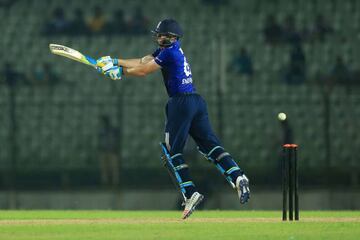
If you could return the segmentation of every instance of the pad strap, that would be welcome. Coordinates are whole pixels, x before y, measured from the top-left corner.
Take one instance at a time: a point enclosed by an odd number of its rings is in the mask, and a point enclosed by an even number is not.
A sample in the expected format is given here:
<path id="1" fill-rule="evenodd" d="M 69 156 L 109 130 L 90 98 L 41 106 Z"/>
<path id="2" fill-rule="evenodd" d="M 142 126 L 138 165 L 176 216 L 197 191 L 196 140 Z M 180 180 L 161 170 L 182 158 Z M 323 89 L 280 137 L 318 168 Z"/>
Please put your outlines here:
<path id="1" fill-rule="evenodd" d="M 215 165 L 220 172 L 224 175 L 226 179 L 233 188 L 235 187 L 235 185 L 232 180 L 230 174 L 235 171 L 240 169 L 239 167 L 235 166 L 227 170 L 226 170 L 219 164 L 222 159 L 227 156 L 231 156 L 230 155 L 229 153 L 224 151 L 224 148 L 220 146 L 216 146 L 207 154 L 201 151 L 199 147 L 198 146 L 198 151 L 209 161 L 215 164 Z M 217 150 L 220 149 L 222 152 L 215 158 L 214 156 L 210 156 Z"/>
<path id="2" fill-rule="evenodd" d="M 163 161 L 164 161 L 164 165 L 167 169 L 174 183 L 180 191 L 185 201 L 186 199 L 185 195 L 186 191 L 185 187 L 191 186 L 195 186 L 193 182 L 191 181 L 187 181 L 185 183 L 178 172 L 182 170 L 188 168 L 188 165 L 184 163 L 175 166 L 173 160 L 178 157 L 181 157 L 182 154 L 180 153 L 170 156 L 170 154 L 167 148 L 165 143 L 160 143 L 163 153 L 164 153 L 164 157 L 162 157 Z"/>

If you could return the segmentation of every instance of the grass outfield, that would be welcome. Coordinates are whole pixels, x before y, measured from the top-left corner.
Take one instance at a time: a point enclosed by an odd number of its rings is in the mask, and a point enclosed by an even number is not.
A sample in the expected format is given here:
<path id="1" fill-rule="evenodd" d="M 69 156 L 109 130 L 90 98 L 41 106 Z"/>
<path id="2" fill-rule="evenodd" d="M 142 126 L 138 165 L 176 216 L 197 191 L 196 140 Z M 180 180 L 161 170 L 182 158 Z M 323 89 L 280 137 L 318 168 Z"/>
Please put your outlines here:
<path id="1" fill-rule="evenodd" d="M 181 212 L 169 211 L 0 211 L 0 240 L 40 240 L 44 239 L 55 240 L 59 239 L 63 240 L 67 239 L 71 240 L 84 239 L 98 240 L 111 239 L 240 239 L 327 239 L 345 240 L 350 239 L 360 239 L 360 211 L 338 211 L 300 212 L 300 222 L 281 222 L 281 212 L 269 211 L 197 211 L 187 220 L 180 220 Z"/>

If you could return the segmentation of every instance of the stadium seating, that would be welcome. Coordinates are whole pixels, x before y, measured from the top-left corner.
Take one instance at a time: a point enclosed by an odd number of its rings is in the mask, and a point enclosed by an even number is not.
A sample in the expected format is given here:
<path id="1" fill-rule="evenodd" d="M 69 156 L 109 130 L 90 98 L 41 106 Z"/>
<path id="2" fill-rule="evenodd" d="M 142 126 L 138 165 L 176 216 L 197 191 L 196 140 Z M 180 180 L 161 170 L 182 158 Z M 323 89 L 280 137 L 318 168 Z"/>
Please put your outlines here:
<path id="1" fill-rule="evenodd" d="M 312 78 L 318 71 L 329 72 L 336 56 L 340 54 L 352 68 L 359 67 L 359 43 L 360 5 L 358 1 L 343 0 L 291 1 L 284 0 L 272 1 L 231 1 L 218 7 L 207 6 L 204 1 L 154 1 L 126 1 L 126 11 L 130 12 L 141 5 L 151 27 L 155 26 L 161 17 L 172 17 L 178 19 L 185 29 L 183 48 L 191 65 L 194 79 L 199 92 L 208 100 L 210 116 L 216 131 L 221 133 L 224 144 L 243 166 L 251 168 L 276 166 L 281 142 L 281 127 L 276 117 L 278 112 L 287 112 L 297 142 L 300 146 L 302 166 L 317 168 L 327 163 L 325 146 L 324 103 L 321 89 Z M 97 168 L 97 156 L 99 117 L 104 114 L 109 115 L 113 123 L 119 127 L 121 138 L 121 168 L 134 166 L 155 167 L 159 165 L 159 149 L 158 142 L 163 140 L 164 108 L 167 97 L 159 72 L 144 79 L 126 78 L 120 82 L 109 81 L 88 67 L 50 54 L 47 45 L 52 42 L 67 45 L 96 57 L 108 54 L 125 58 L 144 55 L 154 50 L 155 46 L 150 35 L 132 36 L 44 36 L 41 32 L 53 9 L 63 6 L 63 1 L 52 0 L 44 1 L 15 1 L 10 10 L 0 9 L 0 14 L 7 22 L 0 22 L 1 30 L 0 49 L 3 61 L 22 62 L 15 67 L 22 72 L 31 72 L 35 63 L 50 62 L 60 77 L 60 84 L 51 89 L 34 86 L 18 86 L 16 100 L 18 164 L 25 168 L 59 169 Z M 275 14 L 280 21 L 288 14 L 293 14 L 299 28 L 310 27 L 320 8 L 323 15 L 334 26 L 336 33 L 322 43 L 305 42 L 304 47 L 308 69 L 306 84 L 291 87 L 281 81 L 280 73 L 288 61 L 289 46 L 272 47 L 264 43 L 262 32 L 265 17 L 269 14 Z M 349 96 L 340 86 L 336 86 L 330 98 L 330 112 L 331 166 L 359 166 L 358 156 L 354 153 L 360 146 L 360 128 L 359 93 L 355 91 Z M 0 117 L 0 139 L 2 146 L 0 153 L 0 164 L 5 168 L 10 166 L 11 150 L 9 113 L 10 109 L 9 90 L 4 84 L 0 89 L 0 106 L 3 113 Z M 251 79 L 228 72 L 225 77 L 221 76 L 236 50 L 243 46 L 247 48 L 254 62 L 255 74 Z M 110 20 L 114 9 L 121 8 L 123 1 L 112 0 L 102 7 Z M 66 18 L 72 18 L 73 9 L 83 6 L 84 1 L 69 1 L 66 6 Z M 221 97 L 223 101 L 219 104 L 218 88 L 220 79 L 225 79 L 225 88 Z M 91 15 L 91 7 L 99 3 L 95 0 L 87 0 L 86 18 Z"/>

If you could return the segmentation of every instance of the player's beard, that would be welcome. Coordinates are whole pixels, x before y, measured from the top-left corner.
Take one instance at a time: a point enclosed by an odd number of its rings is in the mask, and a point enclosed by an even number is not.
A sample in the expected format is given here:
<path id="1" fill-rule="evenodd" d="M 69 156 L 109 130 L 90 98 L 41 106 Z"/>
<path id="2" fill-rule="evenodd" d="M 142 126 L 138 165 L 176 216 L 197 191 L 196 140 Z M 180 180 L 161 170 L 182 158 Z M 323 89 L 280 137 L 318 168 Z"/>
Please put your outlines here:
<path id="1" fill-rule="evenodd" d="M 161 48 L 165 48 L 170 46 L 170 45 L 176 41 L 176 39 L 173 39 L 169 37 L 170 38 L 164 38 L 160 39 L 157 37 L 156 36 L 155 41 Z"/>

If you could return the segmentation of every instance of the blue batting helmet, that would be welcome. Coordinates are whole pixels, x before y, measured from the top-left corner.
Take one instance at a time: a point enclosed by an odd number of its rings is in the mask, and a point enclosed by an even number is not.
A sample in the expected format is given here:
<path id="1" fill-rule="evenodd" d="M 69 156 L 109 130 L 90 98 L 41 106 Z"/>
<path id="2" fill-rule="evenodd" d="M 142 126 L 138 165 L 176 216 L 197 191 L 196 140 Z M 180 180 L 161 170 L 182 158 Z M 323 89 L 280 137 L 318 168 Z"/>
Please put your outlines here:
<path id="1" fill-rule="evenodd" d="M 179 38 L 183 36 L 183 32 L 180 26 L 175 20 L 171 19 L 165 19 L 161 21 L 160 21 L 156 27 L 152 32 L 152 33 L 157 34 L 171 35 L 176 37 Z"/>

